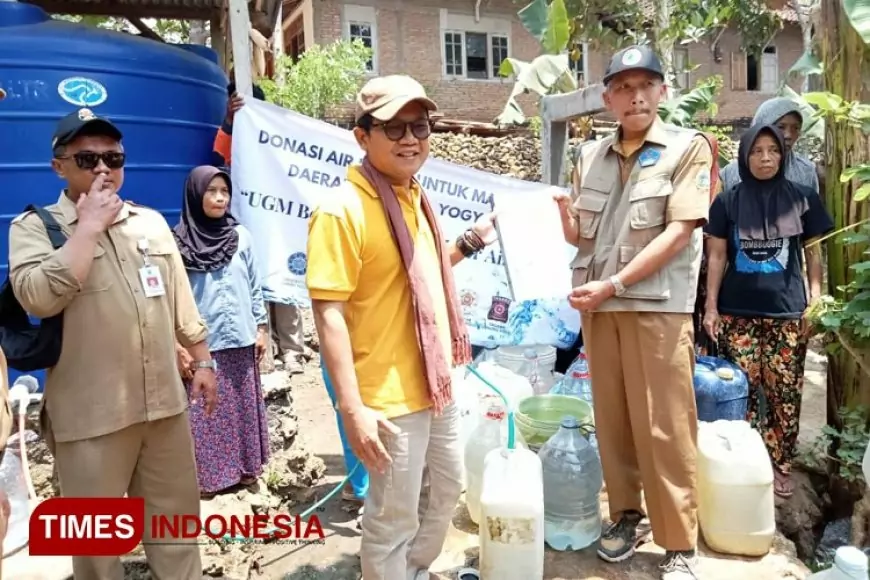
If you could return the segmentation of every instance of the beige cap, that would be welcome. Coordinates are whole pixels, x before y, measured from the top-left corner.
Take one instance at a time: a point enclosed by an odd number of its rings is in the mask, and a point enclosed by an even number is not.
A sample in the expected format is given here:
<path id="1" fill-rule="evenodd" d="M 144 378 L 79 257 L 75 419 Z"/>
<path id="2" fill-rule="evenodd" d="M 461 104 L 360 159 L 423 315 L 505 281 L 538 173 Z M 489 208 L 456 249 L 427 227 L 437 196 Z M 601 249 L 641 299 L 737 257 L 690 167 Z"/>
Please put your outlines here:
<path id="1" fill-rule="evenodd" d="M 389 75 L 372 79 L 365 84 L 357 95 L 356 112 L 355 119 L 359 120 L 364 115 L 369 114 L 381 121 L 388 121 L 395 117 L 402 108 L 412 101 L 418 101 L 430 111 L 437 111 L 437 105 L 427 96 L 423 86 L 411 77 L 404 75 Z"/>

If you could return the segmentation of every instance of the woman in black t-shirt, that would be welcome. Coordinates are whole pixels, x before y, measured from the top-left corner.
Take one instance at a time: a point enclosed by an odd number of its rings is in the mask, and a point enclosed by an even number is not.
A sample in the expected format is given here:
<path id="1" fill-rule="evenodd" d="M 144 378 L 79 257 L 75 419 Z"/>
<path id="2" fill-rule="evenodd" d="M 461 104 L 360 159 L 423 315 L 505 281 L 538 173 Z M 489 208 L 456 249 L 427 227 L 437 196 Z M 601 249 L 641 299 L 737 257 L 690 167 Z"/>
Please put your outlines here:
<path id="1" fill-rule="evenodd" d="M 721 356 L 738 364 L 747 374 L 750 384 L 748 419 L 759 432 L 766 444 L 775 468 L 775 492 L 787 498 L 794 490 L 788 474 L 796 451 L 807 341 L 812 331 L 805 317 L 808 306 L 821 295 L 822 269 L 819 247 L 814 241 L 834 228 L 817 192 L 785 179 L 785 140 L 777 128 L 766 125 L 752 126 L 741 138 L 738 155 L 741 183 L 714 199 L 706 229 L 708 258 L 707 301 L 704 327 L 711 338 L 718 341 Z M 805 261 L 809 288 L 809 301 L 802 271 Z"/>

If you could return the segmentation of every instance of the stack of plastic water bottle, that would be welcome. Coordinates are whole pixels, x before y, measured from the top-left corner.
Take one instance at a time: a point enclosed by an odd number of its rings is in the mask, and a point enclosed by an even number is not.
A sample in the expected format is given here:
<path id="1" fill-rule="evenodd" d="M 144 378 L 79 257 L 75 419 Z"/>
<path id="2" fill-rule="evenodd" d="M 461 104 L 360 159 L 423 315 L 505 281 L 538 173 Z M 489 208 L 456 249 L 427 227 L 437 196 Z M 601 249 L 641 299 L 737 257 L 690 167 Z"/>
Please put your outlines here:
<path id="1" fill-rule="evenodd" d="M 591 380 L 585 350 L 581 348 L 579 355 L 571 365 L 562 380 L 557 383 L 550 391 L 550 394 L 555 394 L 573 396 L 581 399 L 593 406 L 593 402 Z"/>

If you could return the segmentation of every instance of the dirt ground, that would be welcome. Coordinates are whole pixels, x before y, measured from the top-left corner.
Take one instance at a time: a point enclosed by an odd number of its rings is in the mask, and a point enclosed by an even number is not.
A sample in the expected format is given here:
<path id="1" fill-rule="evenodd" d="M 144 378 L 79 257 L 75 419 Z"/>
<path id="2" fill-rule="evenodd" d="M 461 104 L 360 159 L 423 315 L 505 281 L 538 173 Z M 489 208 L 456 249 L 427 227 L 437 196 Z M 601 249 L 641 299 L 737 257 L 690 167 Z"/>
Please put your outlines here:
<path id="1" fill-rule="evenodd" d="M 321 379 L 319 355 L 315 352 L 303 375 L 288 377 L 280 370 L 263 376 L 270 412 L 270 430 L 277 452 L 261 480 L 259 489 L 235 491 L 202 503 L 203 517 L 208 513 L 259 512 L 267 508 L 273 513 L 300 513 L 334 489 L 344 479 L 345 471 L 334 413 Z M 204 547 L 204 578 L 230 580 L 357 580 L 359 573 L 358 555 L 360 536 L 356 514 L 348 510 L 348 506 L 337 497 L 327 502 L 318 514 L 326 536 L 324 542 L 295 545 L 261 545 L 246 549 L 221 550 L 212 545 Z M 545 564 L 545 580 L 657 580 L 656 565 L 662 551 L 648 543 L 630 563 L 616 565 L 604 564 L 595 557 L 594 550 L 567 553 L 547 550 Z M 732 580 L 737 577 L 764 580 L 804 579 L 809 571 L 796 561 L 793 544 L 777 536 L 772 553 L 760 560 L 728 558 L 702 551 L 701 570 L 706 580 Z M 479 543 L 476 530 L 469 520 L 464 503 L 459 502 L 443 553 L 432 568 L 440 578 L 454 580 L 459 569 L 467 565 L 476 567 Z M 801 439 L 807 441 L 816 435 L 825 423 L 825 360 L 814 352 L 808 355 L 804 401 L 801 417 Z M 69 559 L 35 558 L 36 562 L 21 563 L 21 558 L 3 560 L 4 577 L 13 580 L 67 580 L 72 577 Z M 52 494 L 50 456 L 36 445 L 32 459 L 36 469 L 37 491 L 43 498 Z M 145 580 L 151 577 L 140 554 L 135 554 L 127 560 L 127 580 Z M 278 481 L 272 475 L 291 472 L 292 483 Z M 311 319 L 306 315 L 307 333 L 311 338 Z M 601 509 L 606 514 L 606 502 Z"/>
<path id="2" fill-rule="evenodd" d="M 324 545 L 297 546 L 290 549 L 285 546 L 265 546 L 260 564 L 261 578 L 271 580 L 356 580 L 359 576 L 358 552 L 360 535 L 354 515 L 344 510 L 341 501 L 337 498 L 327 503 L 320 515 L 327 536 Z M 326 477 L 316 486 L 315 497 L 322 497 L 343 479 L 345 472 L 340 442 L 331 405 L 321 381 L 318 360 L 315 356 L 304 375 L 292 378 L 293 398 L 299 422 L 299 435 L 307 448 L 326 463 Z M 547 550 L 545 579 L 640 580 L 656 578 L 655 569 L 660 549 L 647 544 L 632 564 L 602 565 L 589 549 L 579 553 L 561 553 Z M 786 578 L 803 578 L 807 571 L 795 563 L 792 548 L 778 538 L 771 555 L 762 560 L 730 559 L 715 555 L 702 557 L 702 569 L 711 580 L 730 580 L 741 577 L 757 580 L 782 580 Z M 476 564 L 478 541 L 477 535 L 463 504 L 458 506 L 445 548 L 433 569 L 443 578 L 453 580 L 457 570 L 463 566 Z M 804 401 L 801 417 L 801 439 L 807 441 L 818 434 L 825 421 L 825 358 L 811 351 L 808 355 Z M 276 373 L 267 376 L 266 381 L 279 380 Z"/>

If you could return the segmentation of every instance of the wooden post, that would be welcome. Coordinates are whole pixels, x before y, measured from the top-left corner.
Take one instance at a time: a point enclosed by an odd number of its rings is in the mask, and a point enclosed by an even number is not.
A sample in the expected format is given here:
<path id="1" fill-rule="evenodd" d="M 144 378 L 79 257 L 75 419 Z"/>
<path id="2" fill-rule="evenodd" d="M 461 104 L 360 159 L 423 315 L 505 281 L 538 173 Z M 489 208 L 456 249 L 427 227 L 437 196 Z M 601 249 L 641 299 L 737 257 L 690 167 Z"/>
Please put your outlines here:
<path id="1" fill-rule="evenodd" d="M 226 38 L 226 34 L 222 27 L 222 19 L 220 14 L 215 14 L 210 20 L 211 47 L 218 54 L 220 67 L 227 71 Z"/>
<path id="2" fill-rule="evenodd" d="M 229 20 L 232 44 L 232 58 L 235 75 L 236 90 L 240 95 L 252 97 L 251 45 L 250 38 L 251 23 L 246 0 L 228 0 Z"/>
<path id="3" fill-rule="evenodd" d="M 542 123 L 541 142 L 542 182 L 551 185 L 562 186 L 566 184 L 565 173 L 565 160 L 569 134 L 568 127 L 571 120 L 577 117 L 595 114 L 604 110 L 603 94 L 604 88 L 600 83 L 568 93 L 544 96 L 541 100 L 541 115 Z"/>

